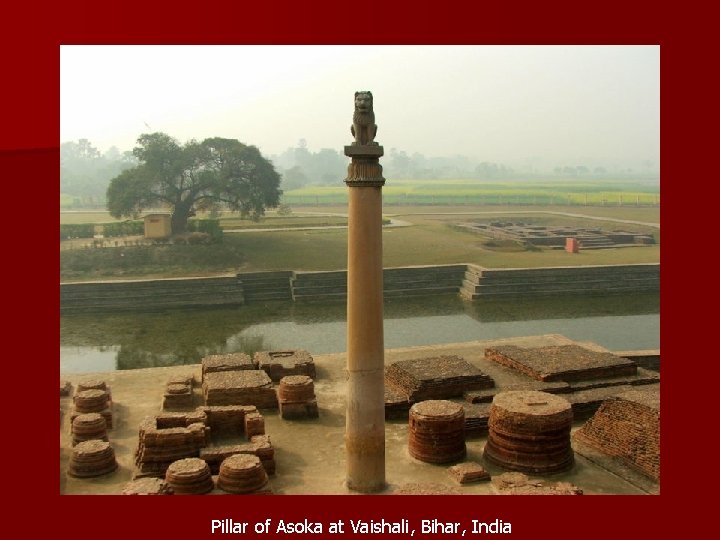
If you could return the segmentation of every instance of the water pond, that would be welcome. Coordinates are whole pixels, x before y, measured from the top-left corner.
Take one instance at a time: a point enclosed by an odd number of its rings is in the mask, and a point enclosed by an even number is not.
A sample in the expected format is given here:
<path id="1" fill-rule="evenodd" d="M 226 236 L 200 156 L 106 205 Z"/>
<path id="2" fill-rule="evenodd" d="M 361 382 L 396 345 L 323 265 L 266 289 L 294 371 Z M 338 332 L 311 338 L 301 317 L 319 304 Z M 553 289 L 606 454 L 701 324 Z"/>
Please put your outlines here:
<path id="1" fill-rule="evenodd" d="M 304 348 L 315 354 L 343 352 L 346 344 L 346 306 L 343 302 L 309 303 L 275 302 L 227 308 L 163 311 L 151 313 L 72 315 L 60 318 L 60 372 L 75 373 L 133 369 L 198 363 L 207 354 L 242 351 L 251 354 L 258 350 Z M 384 310 L 385 347 L 388 348 L 556 333 L 578 341 L 593 341 L 612 350 L 660 349 L 660 300 L 658 294 L 602 297 L 499 300 L 468 302 L 455 295 L 414 298 L 392 298 L 386 300 Z"/>

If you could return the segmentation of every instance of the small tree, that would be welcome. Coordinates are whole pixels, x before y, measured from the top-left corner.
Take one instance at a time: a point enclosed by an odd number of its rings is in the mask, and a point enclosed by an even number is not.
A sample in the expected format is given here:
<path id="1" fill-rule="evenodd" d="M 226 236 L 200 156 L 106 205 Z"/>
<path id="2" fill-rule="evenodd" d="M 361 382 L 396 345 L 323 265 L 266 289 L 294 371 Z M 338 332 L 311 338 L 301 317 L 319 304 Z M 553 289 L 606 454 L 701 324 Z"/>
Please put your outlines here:
<path id="1" fill-rule="evenodd" d="M 111 180 L 107 193 L 107 207 L 113 217 L 135 217 L 146 208 L 157 204 L 169 206 L 172 212 L 171 226 L 173 235 L 186 232 L 188 220 L 196 211 L 210 209 L 219 204 L 224 205 L 232 211 L 239 211 L 242 216 L 257 219 L 264 214 L 265 208 L 278 206 L 280 193 L 280 177 L 271 163 L 262 156 L 256 147 L 245 145 L 234 139 L 212 138 L 199 142 L 192 140 L 182 145 L 165 133 L 142 134 L 133 152 L 140 165 L 124 171 Z"/>

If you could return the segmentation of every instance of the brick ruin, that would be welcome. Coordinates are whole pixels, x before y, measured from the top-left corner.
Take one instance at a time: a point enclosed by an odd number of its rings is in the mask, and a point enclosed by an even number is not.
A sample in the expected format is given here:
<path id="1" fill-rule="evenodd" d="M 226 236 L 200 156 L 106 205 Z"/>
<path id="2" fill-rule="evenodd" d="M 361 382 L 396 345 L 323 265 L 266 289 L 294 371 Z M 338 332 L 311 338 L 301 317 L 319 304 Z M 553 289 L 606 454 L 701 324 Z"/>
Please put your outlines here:
<path id="1" fill-rule="evenodd" d="M 130 483 L 124 488 L 128 493 L 149 492 L 158 494 L 207 493 L 216 487 L 212 475 L 219 475 L 217 487 L 229 493 L 266 493 L 267 476 L 275 473 L 275 450 L 265 430 L 264 418 L 258 409 L 276 409 L 280 403 L 282 417 L 294 418 L 300 416 L 315 418 L 318 413 L 313 381 L 315 374 L 313 358 L 305 350 L 256 353 L 255 359 L 243 353 L 212 355 L 202 358 L 200 376 L 202 405 L 192 408 L 196 403 L 194 378 L 190 376 L 173 377 L 167 382 L 162 403 L 163 412 L 153 417 L 146 417 L 141 424 L 135 456 L 136 471 L 133 482 L 148 478 L 164 479 L 162 483 Z M 274 378 L 281 383 L 276 389 L 273 383 Z"/>
<path id="2" fill-rule="evenodd" d="M 236 453 L 246 453 L 258 456 L 266 467 L 268 474 L 273 474 L 275 469 L 274 450 L 265 434 L 264 419 L 255 406 L 249 405 L 236 405 L 234 406 L 201 406 L 189 413 L 163 413 L 153 417 L 146 417 L 139 428 L 139 441 L 135 456 L 135 462 L 138 469 L 136 477 L 164 475 L 170 465 L 179 459 L 192 458 L 203 458 L 216 472 L 221 460 L 218 456 L 224 458 Z M 211 434 L 215 436 L 225 436 L 244 437 L 248 443 L 232 445 L 218 446 L 212 442 Z"/>
<path id="3" fill-rule="evenodd" d="M 606 462 L 617 462 L 659 483 L 659 373 L 647 370 L 620 356 L 574 345 L 536 348 L 487 347 L 481 370 L 458 356 L 427 357 L 395 362 L 386 368 L 386 417 L 408 419 L 408 452 L 414 458 L 431 463 L 461 462 L 447 470 L 450 477 L 462 485 L 490 478 L 482 464 L 464 463 L 466 438 L 488 435 L 485 460 L 504 469 L 540 474 L 572 467 L 572 448 L 567 444 L 570 424 L 557 418 L 590 419 L 572 438 L 573 446 L 593 449 L 593 455 L 577 452 L 613 472 Z M 275 452 L 259 409 L 278 407 L 281 418 L 317 417 L 317 403 L 314 391 L 314 364 L 301 354 L 287 361 L 281 371 L 275 363 L 255 361 L 246 355 L 215 355 L 203 363 L 201 391 L 191 375 L 168 379 L 163 397 L 163 412 L 145 419 L 139 427 L 135 479 L 124 487 L 124 494 L 170 494 L 178 489 L 198 493 L 208 488 L 206 469 L 193 473 L 176 471 L 168 477 L 168 469 L 177 461 L 197 458 L 206 465 L 213 483 L 219 480 L 225 460 L 238 455 L 226 466 L 223 483 L 229 493 L 270 493 L 265 478 L 276 473 Z M 71 433 L 73 449 L 67 474 L 81 478 L 107 474 L 118 468 L 108 435 L 113 423 L 111 389 L 102 381 L 80 382 L 72 399 Z M 522 416 L 512 407 L 499 407 L 507 393 L 540 394 L 544 403 L 559 399 L 565 403 L 551 427 L 541 415 Z M 547 484 L 526 479 L 495 488 L 503 494 L 578 494 L 575 486 Z M 548 433 L 554 437 L 551 450 L 539 449 L 538 440 L 548 440 Z M 531 467 L 517 458 L 533 454 L 537 460 Z M 447 403 L 444 410 L 433 410 L 432 403 Z M 61 382 L 61 392 L 70 392 L 73 386 Z M 285 372 L 293 373 L 279 378 L 275 386 L 272 379 Z M 183 473 L 192 477 L 182 484 Z M 238 399 L 256 403 L 237 404 Z"/>
<path id="4" fill-rule="evenodd" d="M 266 486 L 268 482 L 268 476 L 257 456 L 245 454 L 235 454 L 223 460 L 219 470 L 219 474 L 217 484 L 218 488 L 228 493 L 239 494 L 251 493 L 256 494 Z"/>
<path id="5" fill-rule="evenodd" d="M 586 419 L 593 415 L 605 400 L 628 390 L 646 387 L 651 388 L 659 386 L 660 380 L 659 373 L 640 367 L 630 359 L 604 351 L 599 351 L 576 345 L 525 348 L 510 346 L 493 347 L 485 350 L 485 358 L 509 369 L 521 379 L 518 383 L 504 386 L 499 390 L 538 390 L 563 396 L 570 402 L 575 420 Z M 475 403 L 488 401 L 494 390 L 487 390 L 483 392 L 466 393 L 465 397 Z"/>
<path id="6" fill-rule="evenodd" d="M 484 359 L 502 367 L 507 376 L 501 384 L 482 371 L 458 356 L 427 357 L 396 362 L 385 368 L 385 420 L 407 419 L 408 411 L 414 403 L 427 399 L 453 399 L 463 396 L 465 400 L 466 436 L 486 435 L 491 401 L 498 392 L 513 390 L 532 390 L 564 395 L 571 404 L 575 420 L 588 418 L 596 411 L 604 399 L 635 387 L 660 384 L 660 373 L 639 367 L 632 360 L 607 352 L 599 351 L 576 345 L 525 348 L 513 346 L 502 346 L 486 348 Z"/>
<path id="7" fill-rule="evenodd" d="M 117 470 L 118 466 L 114 450 L 109 440 L 108 431 L 113 428 L 113 405 L 110 388 L 105 381 L 97 379 L 86 379 L 78 383 L 76 392 L 72 395 L 72 385 L 68 382 L 61 382 L 61 397 L 72 397 L 72 405 L 70 419 L 71 446 L 72 450 L 67 472 L 69 476 L 77 478 L 90 478 L 109 474 Z"/>
<path id="8" fill-rule="evenodd" d="M 465 462 L 449 467 L 448 473 L 454 480 L 460 484 L 464 484 L 490 480 L 490 474 L 479 464 L 475 462 Z"/>
<path id="9" fill-rule="evenodd" d="M 175 495 L 200 495 L 208 493 L 213 490 L 215 486 L 209 466 L 204 460 L 197 458 L 185 458 L 173 462 L 167 469 L 164 479 Z"/>
<path id="10" fill-rule="evenodd" d="M 146 417 L 139 427 L 139 443 L 135 453 L 135 463 L 138 469 L 136 477 L 149 476 L 163 476 L 171 464 L 178 460 L 190 457 L 197 457 L 200 449 L 209 443 L 209 430 L 204 423 L 197 418 L 189 419 L 184 419 L 182 426 L 180 418 L 173 418 L 171 422 L 165 422 L 166 418 L 154 417 Z"/>
<path id="11" fill-rule="evenodd" d="M 125 485 L 121 493 L 123 495 L 170 495 L 174 494 L 170 487 L 164 479 L 153 477 L 146 477 L 133 480 Z"/>
<path id="12" fill-rule="evenodd" d="M 258 351 L 252 359 L 244 353 L 237 353 L 222 355 L 210 355 L 201 360 L 203 401 L 208 405 L 252 404 L 260 408 L 278 408 L 277 392 L 273 384 L 288 376 L 304 376 L 314 380 L 316 375 L 313 357 L 306 350 L 289 350 L 287 351 Z"/>
<path id="13" fill-rule="evenodd" d="M 290 375 L 281 378 L 277 391 L 280 415 L 284 419 L 305 418 L 318 418 L 318 411 L 317 400 L 314 391 L 314 384 L 312 379 L 306 375 Z"/>
<path id="14" fill-rule="evenodd" d="M 107 423 L 104 417 L 97 413 L 88 413 L 76 416 L 71 423 L 72 443 L 73 446 L 81 442 L 92 440 L 108 441 L 107 430 Z"/>
<path id="15" fill-rule="evenodd" d="M 73 448 L 68 469 L 68 474 L 73 477 L 86 478 L 101 476 L 115 471 L 118 467 L 114 450 L 108 441 L 97 440 L 89 440 L 79 443 Z"/>
<path id="16" fill-rule="evenodd" d="M 660 480 L 660 391 L 656 388 L 630 390 L 604 401 L 597 411 L 574 435 L 574 441 L 588 445 L 600 452 L 610 460 L 632 468 L 658 484 Z"/>
<path id="17" fill-rule="evenodd" d="M 492 485 L 496 493 L 500 495 L 583 495 L 583 490 L 568 482 L 549 482 L 532 479 L 520 472 L 510 472 L 497 475 L 492 478 Z"/>
<path id="18" fill-rule="evenodd" d="M 71 411 L 71 423 L 78 416 L 82 414 L 93 413 L 98 413 L 105 419 L 108 429 L 112 429 L 113 425 L 112 400 L 110 388 L 104 381 L 92 379 L 84 381 L 78 384 L 75 394 L 73 396 L 73 407 Z"/>
<path id="19" fill-rule="evenodd" d="M 238 370 L 206 373 L 202 386 L 204 400 L 207 405 L 218 405 L 251 404 L 261 408 L 277 408 L 277 396 L 271 379 L 264 371 L 254 370 Z"/>
<path id="20" fill-rule="evenodd" d="M 273 382 L 279 382 L 284 376 L 304 375 L 314 379 L 316 376 L 315 365 L 312 357 L 306 350 L 288 350 L 286 351 L 260 351 L 255 353 L 253 360 L 257 368 L 266 372 Z"/>
<path id="21" fill-rule="evenodd" d="M 170 379 L 167 384 L 163 398 L 162 409 L 167 410 L 187 409 L 193 407 L 193 390 L 194 382 L 192 376 L 178 376 Z"/>
<path id="22" fill-rule="evenodd" d="M 487 223 L 464 223 L 459 226 L 474 232 L 500 240 L 509 240 L 527 243 L 532 245 L 560 249 L 565 247 L 567 238 L 576 239 L 580 244 L 581 249 L 594 249 L 611 248 L 655 244 L 655 240 L 651 235 L 620 231 L 604 231 L 598 228 L 587 228 L 560 226 L 544 226 L 528 224 L 521 222 L 512 222 L 495 221 Z"/>
<path id="23" fill-rule="evenodd" d="M 276 471 L 275 451 L 268 435 L 263 434 L 251 436 L 249 442 L 237 444 L 232 444 L 216 445 L 205 447 L 200 450 L 199 457 L 208 463 L 213 474 L 218 474 L 221 465 L 224 460 L 233 455 L 242 454 L 253 455 L 257 457 L 268 475 L 274 475 Z"/>
<path id="24" fill-rule="evenodd" d="M 573 445 L 582 441 L 618 459 L 612 444 L 624 449 L 625 460 L 636 461 L 635 468 L 643 467 L 652 476 L 653 463 L 659 476 L 659 435 L 651 429 L 647 432 L 630 432 L 629 427 L 620 421 L 620 411 L 629 416 L 629 410 L 644 407 L 649 427 L 660 424 L 653 420 L 660 411 L 624 396 L 644 395 L 645 390 L 659 396 L 659 373 L 642 368 L 631 360 L 608 352 L 575 345 L 526 348 L 511 346 L 485 348 L 483 365 L 487 365 L 492 377 L 458 357 L 430 357 L 396 362 L 387 367 L 385 376 L 386 420 L 410 418 L 408 441 L 410 454 L 414 457 L 412 447 L 418 447 L 417 436 L 412 427 L 412 407 L 428 403 L 428 399 L 444 399 L 461 406 L 464 414 L 464 438 L 488 436 L 484 458 L 505 469 L 543 474 L 570 469 L 574 463 Z M 503 394 L 539 397 L 533 413 L 503 406 Z M 511 488 L 506 494 L 524 494 L 539 493 L 562 494 L 575 492 L 566 487 L 525 485 Z M 590 418 L 594 419 L 571 440 L 570 431 L 573 423 Z M 540 409 L 549 409 L 539 415 Z"/>
<path id="25" fill-rule="evenodd" d="M 257 365 L 246 353 L 228 353 L 230 354 L 213 355 L 209 355 L 202 358 L 201 363 L 201 382 L 205 381 L 206 374 L 226 371 L 253 370 L 257 369 Z"/>

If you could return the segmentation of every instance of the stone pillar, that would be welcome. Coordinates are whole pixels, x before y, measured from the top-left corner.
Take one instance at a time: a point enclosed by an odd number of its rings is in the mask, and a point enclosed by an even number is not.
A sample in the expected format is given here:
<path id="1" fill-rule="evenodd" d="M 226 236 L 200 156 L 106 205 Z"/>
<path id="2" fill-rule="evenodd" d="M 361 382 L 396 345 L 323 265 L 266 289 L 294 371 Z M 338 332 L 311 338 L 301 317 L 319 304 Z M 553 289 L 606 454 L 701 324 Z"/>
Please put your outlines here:
<path id="1" fill-rule="evenodd" d="M 348 389 L 346 415 L 346 483 L 350 489 L 361 492 L 376 492 L 385 488 L 384 350 L 383 313 L 382 214 L 382 187 L 385 183 L 379 159 L 383 154 L 383 147 L 372 141 L 377 130 L 372 109 L 372 95 L 368 92 L 357 92 L 355 96 L 355 112 L 351 131 L 357 140 L 344 149 L 346 156 L 351 157 L 346 183 L 349 189 L 347 333 L 347 353 Z"/>

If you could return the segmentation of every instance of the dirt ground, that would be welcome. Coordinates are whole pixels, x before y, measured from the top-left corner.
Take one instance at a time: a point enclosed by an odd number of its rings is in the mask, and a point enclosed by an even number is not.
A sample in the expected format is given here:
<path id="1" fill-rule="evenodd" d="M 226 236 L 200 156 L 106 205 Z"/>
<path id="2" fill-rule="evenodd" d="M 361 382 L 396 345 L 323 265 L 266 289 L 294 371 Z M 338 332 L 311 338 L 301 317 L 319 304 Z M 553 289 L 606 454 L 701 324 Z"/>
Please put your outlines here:
<path id="1" fill-rule="evenodd" d="M 317 373 L 315 388 L 320 413 L 318 419 L 296 420 L 283 420 L 276 410 L 263 410 L 266 430 L 275 449 L 276 474 L 270 477 L 269 487 L 277 494 L 352 494 L 344 485 L 344 448 L 346 377 L 345 373 L 346 355 L 342 353 L 314 357 Z M 138 442 L 138 427 L 143 418 L 160 413 L 165 384 L 171 376 L 189 374 L 200 380 L 200 365 L 191 365 L 89 374 L 61 374 L 61 379 L 70 381 L 74 389 L 79 381 L 102 378 L 112 388 L 114 428 L 107 433 L 119 463 L 118 471 L 99 478 L 79 479 L 66 475 L 71 453 L 70 414 L 72 397 L 60 397 L 60 494 L 119 494 L 135 472 L 133 454 Z M 449 466 L 424 463 L 412 458 L 407 451 L 408 431 L 407 420 L 386 421 L 386 493 L 390 494 L 409 484 L 434 484 L 466 494 L 495 494 L 490 483 L 484 482 L 460 486 L 447 472 Z M 565 345 L 575 343 L 559 334 L 386 350 L 386 364 L 400 360 L 447 354 L 459 355 L 494 378 L 498 386 L 517 382 L 517 377 L 508 369 L 483 359 L 485 347 L 504 345 L 531 346 Z M 586 494 L 639 494 L 643 492 L 623 479 L 600 468 L 576 453 L 576 462 L 571 471 L 543 478 L 547 481 L 569 481 L 583 489 Z M 481 463 L 493 475 L 507 472 L 482 461 L 485 437 L 468 439 L 466 460 Z M 201 406 L 200 389 L 196 389 L 195 401 Z M 213 493 L 222 494 L 217 488 Z"/>

